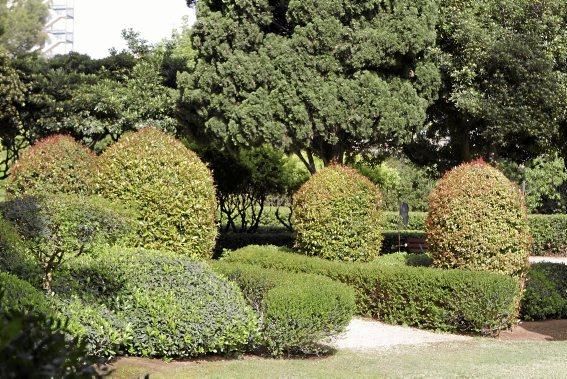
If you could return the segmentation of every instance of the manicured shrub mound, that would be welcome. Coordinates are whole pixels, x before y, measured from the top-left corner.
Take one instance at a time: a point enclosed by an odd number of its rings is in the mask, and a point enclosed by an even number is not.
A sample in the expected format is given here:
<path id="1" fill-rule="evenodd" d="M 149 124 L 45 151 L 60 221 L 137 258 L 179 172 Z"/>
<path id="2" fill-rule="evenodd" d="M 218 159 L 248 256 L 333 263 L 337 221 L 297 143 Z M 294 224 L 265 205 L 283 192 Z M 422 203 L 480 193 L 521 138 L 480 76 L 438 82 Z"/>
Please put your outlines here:
<path id="1" fill-rule="evenodd" d="M 525 321 L 567 318 L 567 265 L 563 264 L 545 263 L 540 263 L 531 265 L 527 278 L 525 291 L 523 295 L 521 309 L 521 316 Z"/>
<path id="2" fill-rule="evenodd" d="M 522 275 L 527 269 L 527 258 L 530 252 L 531 240 L 523 197 L 518 188 L 509 181 L 501 172 L 482 161 L 475 161 L 457 167 L 446 174 L 438 183 L 429 198 L 429 211 L 426 225 L 428 249 L 435 266 L 443 268 L 461 268 L 475 270 L 487 270 L 517 276 Z"/>
<path id="3" fill-rule="evenodd" d="M 377 257 L 380 252 L 382 237 L 380 230 L 381 220 L 381 196 L 376 186 L 355 170 L 338 165 L 324 168 L 311 177 L 298 191 L 294 196 L 293 202 L 294 206 L 293 222 L 296 233 L 296 248 L 303 253 L 333 260 L 356 261 L 368 261 Z"/>
<path id="4" fill-rule="evenodd" d="M 6 183 L 6 190 L 7 196 L 12 198 L 24 195 L 43 195 L 49 193 L 65 193 L 86 194 L 92 191 L 91 179 L 94 171 L 95 157 L 93 153 L 69 136 L 61 135 L 55 135 L 42 140 L 25 150 L 10 171 L 10 175 Z"/>
<path id="5" fill-rule="evenodd" d="M 116 247 L 100 253 L 95 259 L 87 257 L 70 266 L 68 272 L 55 283 L 54 290 L 59 299 L 61 311 L 71 319 L 72 329 L 79 335 L 87 339 L 91 351 L 107 356 L 119 354 L 154 357 L 186 357 L 215 352 L 224 353 L 242 350 L 253 338 L 257 328 L 257 321 L 254 312 L 246 303 L 239 289 L 219 277 L 204 263 L 193 261 L 178 254 L 140 249 L 125 249 Z"/>
<path id="6" fill-rule="evenodd" d="M 208 169 L 195 154 L 172 137 L 156 129 L 148 127 L 134 133 L 125 134 L 120 140 L 105 151 L 99 159 L 99 170 L 96 180 L 97 192 L 110 199 L 125 202 L 138 211 L 140 224 L 137 242 L 139 246 L 154 249 L 166 249 L 190 256 L 207 258 L 211 256 L 215 241 L 217 230 L 215 222 L 216 200 L 212 176 Z"/>
<path id="7" fill-rule="evenodd" d="M 0 272 L 0 311 L 7 311 L 26 312 L 45 315 L 53 314 L 46 296 L 27 282 L 13 275 L 4 272 Z"/>
<path id="8" fill-rule="evenodd" d="M 256 266 L 233 263 L 225 263 L 221 261 L 214 264 L 214 269 L 238 284 L 248 301 L 258 314 L 261 321 L 260 329 L 261 333 L 258 343 L 274 356 L 286 353 L 301 353 L 305 354 L 318 353 L 326 348 L 320 345 L 322 339 L 342 332 L 351 320 L 355 308 L 353 291 L 345 285 L 318 275 L 292 273 L 260 268 Z"/>
<path id="9" fill-rule="evenodd" d="M 308 257 L 275 247 L 251 246 L 233 252 L 224 259 L 227 263 L 252 265 L 264 268 L 322 275 L 349 285 L 355 290 L 357 313 L 362 316 L 373 317 L 386 322 L 413 326 L 429 329 L 487 335 L 493 335 L 513 324 L 517 316 L 517 301 L 519 294 L 518 279 L 496 273 L 459 270 L 446 270 L 424 267 L 410 267 L 379 259 L 369 263 L 353 263 L 333 262 L 313 257 Z M 415 264 L 427 264 L 426 261 Z"/>

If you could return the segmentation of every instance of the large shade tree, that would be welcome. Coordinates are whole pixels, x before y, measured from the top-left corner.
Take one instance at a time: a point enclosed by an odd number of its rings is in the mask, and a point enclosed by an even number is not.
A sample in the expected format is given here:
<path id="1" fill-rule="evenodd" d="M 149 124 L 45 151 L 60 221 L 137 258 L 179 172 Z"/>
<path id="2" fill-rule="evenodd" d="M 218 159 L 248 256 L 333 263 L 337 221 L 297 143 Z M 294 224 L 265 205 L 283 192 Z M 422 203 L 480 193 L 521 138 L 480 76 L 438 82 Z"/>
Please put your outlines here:
<path id="1" fill-rule="evenodd" d="M 313 156 L 320 156 L 326 162 L 342 162 L 354 153 L 365 150 L 396 147 L 410 140 L 424 125 L 426 108 L 436 98 L 441 76 L 434 61 L 435 28 L 438 20 L 437 2 L 430 0 L 380 0 L 364 1 L 322 0 L 318 1 L 274 0 L 199 0 L 196 5 L 198 17 L 193 29 L 192 42 L 196 52 L 196 62 L 193 71 L 179 76 L 183 110 L 192 114 L 187 118 L 229 146 L 248 146 L 266 143 L 297 153 L 304 152 L 303 160 L 311 171 L 316 171 Z"/>
<path id="2" fill-rule="evenodd" d="M 406 150 L 414 160 L 424 163 L 437 163 L 443 169 L 478 156 L 489 158 L 506 158 L 521 163 L 561 145 L 561 121 L 566 119 L 567 106 L 567 4 L 564 0 L 443 0 L 437 44 L 440 50 L 440 65 L 443 76 L 442 94 L 428 112 L 431 126 L 426 133 Z"/>

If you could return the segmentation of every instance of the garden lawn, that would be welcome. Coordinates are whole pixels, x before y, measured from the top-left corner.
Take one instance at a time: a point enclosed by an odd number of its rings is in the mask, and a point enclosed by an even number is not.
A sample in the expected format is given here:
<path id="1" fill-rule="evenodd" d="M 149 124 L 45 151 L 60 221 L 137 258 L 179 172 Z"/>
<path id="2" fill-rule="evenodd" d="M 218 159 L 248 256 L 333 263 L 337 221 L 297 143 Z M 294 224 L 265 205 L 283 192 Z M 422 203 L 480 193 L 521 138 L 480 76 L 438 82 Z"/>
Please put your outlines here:
<path id="1" fill-rule="evenodd" d="M 561 378 L 567 377 L 567 342 L 507 342 L 484 338 L 476 338 L 469 341 L 461 342 L 399 347 L 363 353 L 344 350 L 328 357 L 315 359 L 271 359 L 249 356 L 239 359 L 215 359 L 168 363 L 158 360 L 131 358 L 122 359 L 115 363 L 116 370 L 111 377 L 118 378 L 130 378 L 149 373 L 152 378 L 189 378 L 193 377 L 232 378 L 298 377 L 332 378 L 375 377 L 393 378 L 400 377 L 479 377 L 502 378 L 528 378 L 532 377 Z"/>

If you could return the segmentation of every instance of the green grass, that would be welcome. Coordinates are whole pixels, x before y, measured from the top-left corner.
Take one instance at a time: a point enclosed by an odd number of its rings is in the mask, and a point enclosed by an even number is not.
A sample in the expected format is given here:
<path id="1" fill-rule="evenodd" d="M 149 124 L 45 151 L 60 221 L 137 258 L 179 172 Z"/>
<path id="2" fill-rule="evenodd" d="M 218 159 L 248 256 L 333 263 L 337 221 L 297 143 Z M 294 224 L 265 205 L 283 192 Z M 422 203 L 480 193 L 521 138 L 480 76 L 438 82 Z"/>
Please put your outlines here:
<path id="1" fill-rule="evenodd" d="M 5 200 L 5 182 L 4 180 L 0 180 L 0 202 Z"/>
<path id="2" fill-rule="evenodd" d="M 555 378 L 566 377 L 567 342 L 507 342 L 480 338 L 465 342 L 438 344 L 426 346 L 413 346 L 399 347 L 372 352 L 360 353 L 341 351 L 332 356 L 316 359 L 269 359 L 250 356 L 241 359 L 223 360 L 205 360 L 166 363 L 158 360 L 130 359 L 119 361 L 116 365 L 117 369 L 112 376 L 116 378 L 130 378 L 149 373 L 152 378 L 198 378 L 202 377 L 217 378 L 305 377 L 314 378 L 380 377 L 387 378 L 423 377 L 427 378 L 450 377 L 528 378 L 533 377 Z"/>

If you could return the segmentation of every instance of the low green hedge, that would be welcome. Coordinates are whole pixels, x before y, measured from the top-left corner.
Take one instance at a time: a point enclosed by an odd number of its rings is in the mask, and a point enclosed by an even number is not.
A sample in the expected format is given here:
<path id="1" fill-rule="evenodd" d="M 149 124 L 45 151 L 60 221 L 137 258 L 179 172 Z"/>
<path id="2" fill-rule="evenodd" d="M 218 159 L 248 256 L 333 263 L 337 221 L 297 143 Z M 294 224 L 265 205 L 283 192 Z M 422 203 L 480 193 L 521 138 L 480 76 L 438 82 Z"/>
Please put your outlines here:
<path id="1" fill-rule="evenodd" d="M 387 230 L 396 231 L 399 229 L 404 230 L 425 231 L 425 221 L 427 216 L 427 212 L 409 212 L 408 223 L 407 227 L 402 225 L 402 220 L 398 212 L 387 211 L 389 212 L 384 212 L 384 224 L 383 229 Z"/>
<path id="2" fill-rule="evenodd" d="M 11 274 L 4 272 L 0 272 L 0 310 L 22 312 L 29 312 L 48 316 L 53 314 L 50 304 L 45 294 L 36 289 L 29 283 Z"/>
<path id="3" fill-rule="evenodd" d="M 213 264 L 214 269 L 238 284 L 248 301 L 258 314 L 261 321 L 261 334 L 259 344 L 275 357 L 285 353 L 299 353 L 306 354 L 319 353 L 324 347 L 319 344 L 321 340 L 344 330 L 353 316 L 355 307 L 353 290 L 347 286 L 322 276 L 310 274 L 297 274 L 261 268 L 255 266 L 220 261 Z"/>
<path id="4" fill-rule="evenodd" d="M 226 262 L 253 265 L 265 268 L 323 275 L 349 285 L 355 290 L 358 315 L 370 316 L 389 323 L 402 324 L 429 329 L 487 335 L 492 335 L 514 323 L 517 316 L 517 306 L 520 292 L 518 281 L 510 277 L 493 273 L 458 270 L 445 270 L 423 267 L 412 267 L 393 264 L 383 264 L 379 260 L 369 263 L 348 263 L 334 262 L 292 253 L 284 249 L 273 247 L 250 246 L 233 252 L 225 258 Z"/>
<path id="5" fill-rule="evenodd" d="M 535 320 L 556 319 L 567 318 L 567 265 L 563 264 L 547 263 L 538 263 L 532 265 L 528 273 L 524 295 L 522 300 L 521 311 L 522 319 L 529 321 Z"/>
<path id="6" fill-rule="evenodd" d="M 115 247 L 99 253 L 96 258 L 86 257 L 76 261 L 62 272 L 53 287 L 59 301 L 60 311 L 71 319 L 71 327 L 76 333 L 89 341 L 90 351 L 101 356 L 111 356 L 121 354 L 152 357 L 187 357 L 210 353 L 228 353 L 244 350 L 257 332 L 257 320 L 253 311 L 246 303 L 239 289 L 213 272 L 207 264 L 194 261 L 179 254 L 140 249 L 127 249 Z"/>

